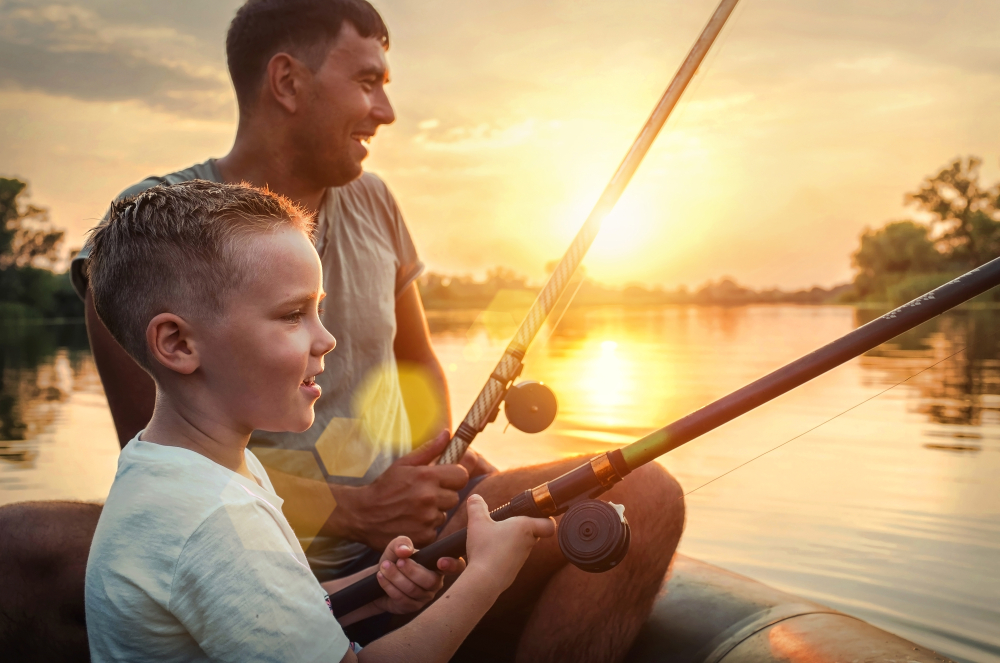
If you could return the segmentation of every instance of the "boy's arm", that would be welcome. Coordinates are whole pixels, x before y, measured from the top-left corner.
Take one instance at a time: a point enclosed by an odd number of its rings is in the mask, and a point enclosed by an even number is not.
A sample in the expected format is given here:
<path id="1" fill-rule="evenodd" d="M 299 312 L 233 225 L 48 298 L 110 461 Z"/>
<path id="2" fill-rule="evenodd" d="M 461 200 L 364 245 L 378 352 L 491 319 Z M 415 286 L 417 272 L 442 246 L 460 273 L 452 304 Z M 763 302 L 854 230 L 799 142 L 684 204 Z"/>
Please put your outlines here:
<path id="1" fill-rule="evenodd" d="M 493 604 L 505 587 L 497 584 L 493 576 L 487 572 L 474 572 L 470 569 L 457 580 L 441 597 L 410 623 L 366 646 L 357 657 L 350 650 L 342 661 L 359 661 L 363 663 L 382 661 L 406 661 L 413 663 L 448 661 L 478 622 Z"/>
<path id="2" fill-rule="evenodd" d="M 534 545 L 540 537 L 552 536 L 556 528 L 552 519 L 513 518 L 500 522 L 492 521 L 485 501 L 478 495 L 473 494 L 468 501 L 469 526 L 467 548 L 471 565 L 442 596 L 407 625 L 371 643 L 362 650 L 357 658 L 362 663 L 386 662 L 403 660 L 416 663 L 444 662 L 450 660 L 460 645 L 505 589 L 510 586 Z M 341 660 L 351 662 L 355 660 L 353 653 L 349 652 Z"/>

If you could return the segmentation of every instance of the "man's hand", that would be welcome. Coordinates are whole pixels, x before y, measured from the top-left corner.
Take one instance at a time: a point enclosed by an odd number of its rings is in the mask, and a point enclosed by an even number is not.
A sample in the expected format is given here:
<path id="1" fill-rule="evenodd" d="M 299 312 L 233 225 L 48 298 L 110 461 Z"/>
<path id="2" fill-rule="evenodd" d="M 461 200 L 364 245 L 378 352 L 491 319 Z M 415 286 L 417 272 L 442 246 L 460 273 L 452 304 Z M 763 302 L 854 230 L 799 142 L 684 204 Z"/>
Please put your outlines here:
<path id="1" fill-rule="evenodd" d="M 482 475 L 488 475 L 498 472 L 497 468 L 490 463 L 470 446 L 468 448 L 459 462 L 461 466 L 465 467 L 469 474 L 470 479 Z"/>
<path id="2" fill-rule="evenodd" d="M 459 503 L 458 491 L 465 487 L 469 479 L 469 471 L 462 465 L 432 465 L 450 440 L 446 430 L 436 438 L 396 461 L 370 485 L 356 488 L 340 487 L 334 494 L 337 504 L 333 517 L 344 517 L 344 525 L 353 540 L 362 542 L 376 550 L 384 547 L 397 536 L 408 536 L 418 548 L 427 545 L 437 539 L 437 529 L 446 522 L 446 512 Z"/>
<path id="3" fill-rule="evenodd" d="M 387 547 L 380 560 L 376 578 L 387 596 L 374 602 L 379 609 L 395 614 L 406 614 L 418 611 L 433 599 L 443 586 L 443 574 L 455 574 L 463 572 L 466 565 L 464 559 L 444 558 L 439 559 L 437 564 L 439 572 L 432 571 L 409 559 L 416 551 L 408 537 L 396 537 Z"/>

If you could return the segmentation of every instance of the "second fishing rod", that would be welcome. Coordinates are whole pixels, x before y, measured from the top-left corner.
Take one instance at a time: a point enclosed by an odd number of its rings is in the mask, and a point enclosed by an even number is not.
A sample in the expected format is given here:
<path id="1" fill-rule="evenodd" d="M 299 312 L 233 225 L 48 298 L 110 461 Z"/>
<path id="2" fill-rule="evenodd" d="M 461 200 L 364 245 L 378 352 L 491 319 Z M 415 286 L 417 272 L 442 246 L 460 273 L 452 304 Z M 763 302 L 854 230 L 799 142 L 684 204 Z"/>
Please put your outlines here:
<path id="1" fill-rule="evenodd" d="M 523 492 L 492 512 L 491 517 L 497 521 L 517 516 L 544 517 L 565 514 L 559 524 L 559 544 L 568 560 L 584 570 L 598 572 L 613 568 L 627 554 L 630 532 L 622 507 L 595 499 L 643 465 L 864 353 L 966 301 L 1000 285 L 1000 258 L 997 258 L 837 339 L 722 398 L 624 447 L 597 456 L 564 475 Z M 374 576 L 370 576 L 330 596 L 335 616 L 342 616 L 380 597 L 384 593 Z M 458 557 L 465 553 L 466 531 L 462 530 L 440 540 L 417 552 L 412 559 L 432 570 L 440 557 Z"/>

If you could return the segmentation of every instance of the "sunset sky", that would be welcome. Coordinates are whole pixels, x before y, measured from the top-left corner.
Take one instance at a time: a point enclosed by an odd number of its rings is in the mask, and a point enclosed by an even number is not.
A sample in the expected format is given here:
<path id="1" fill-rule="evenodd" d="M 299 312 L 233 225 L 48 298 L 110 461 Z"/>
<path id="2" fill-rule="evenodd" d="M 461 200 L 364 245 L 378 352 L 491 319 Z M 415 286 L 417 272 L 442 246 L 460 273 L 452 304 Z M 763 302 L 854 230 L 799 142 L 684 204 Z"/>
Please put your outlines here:
<path id="1" fill-rule="evenodd" d="M 752 286 L 828 286 L 850 279 L 850 256 L 862 228 L 909 215 L 902 195 L 958 155 L 982 155 L 986 181 L 1000 180 L 1000 3 L 993 0 L 743 0 L 586 260 L 588 274 L 605 283 L 641 282 L 693 286 L 727 274 Z M 715 7 L 717 0 L 508 0 L 380 0 L 374 3 L 390 26 L 392 82 L 388 90 L 399 120 L 378 132 L 367 168 L 383 176 L 397 196 L 425 263 L 437 272 L 478 274 L 501 264 L 540 280 L 545 263 L 560 256 Z M 33 202 L 49 207 L 75 247 L 118 191 L 150 174 L 161 174 L 228 152 L 235 130 L 235 106 L 225 66 L 224 35 L 239 0 L 0 0 L 0 174 L 29 180 Z"/>

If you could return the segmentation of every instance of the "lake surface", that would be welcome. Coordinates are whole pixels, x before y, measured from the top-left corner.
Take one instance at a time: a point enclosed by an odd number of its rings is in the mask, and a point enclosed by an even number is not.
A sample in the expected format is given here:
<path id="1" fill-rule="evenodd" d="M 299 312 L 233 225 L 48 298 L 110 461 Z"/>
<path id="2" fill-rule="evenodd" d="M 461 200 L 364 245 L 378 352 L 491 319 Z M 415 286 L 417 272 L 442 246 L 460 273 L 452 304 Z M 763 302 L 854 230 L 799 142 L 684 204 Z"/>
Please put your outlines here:
<path id="1" fill-rule="evenodd" d="M 1000 662 L 1000 346 L 998 309 L 969 309 L 941 317 L 662 458 L 687 491 L 688 520 L 680 551 L 852 614 L 961 661 Z M 845 307 L 754 306 L 739 308 L 683 307 L 573 310 L 528 353 L 523 379 L 544 380 L 559 396 L 559 417 L 550 429 L 533 437 L 506 426 L 503 416 L 476 441 L 477 447 L 502 469 L 625 445 L 873 318 L 877 313 Z M 0 504 L 28 499 L 103 500 L 112 480 L 119 449 L 82 325 L 41 326 L 0 332 Z M 516 322 L 514 314 L 449 312 L 430 314 L 435 346 L 449 376 L 456 421 L 462 417 L 495 363 Z M 717 480 L 711 480 L 790 439 L 790 443 Z"/>

